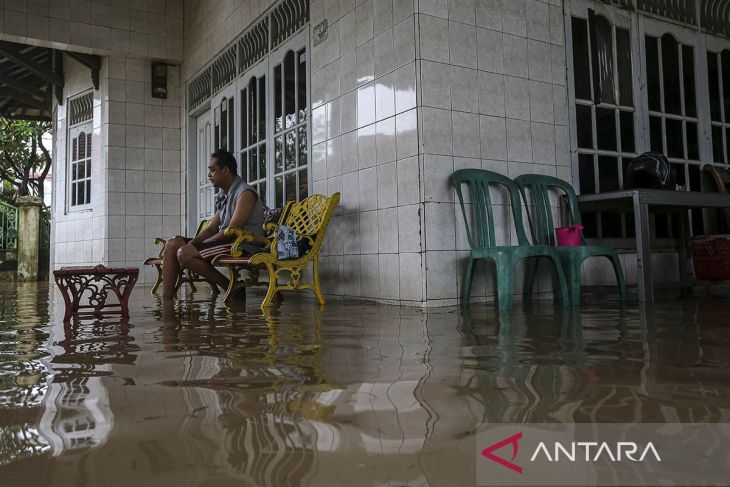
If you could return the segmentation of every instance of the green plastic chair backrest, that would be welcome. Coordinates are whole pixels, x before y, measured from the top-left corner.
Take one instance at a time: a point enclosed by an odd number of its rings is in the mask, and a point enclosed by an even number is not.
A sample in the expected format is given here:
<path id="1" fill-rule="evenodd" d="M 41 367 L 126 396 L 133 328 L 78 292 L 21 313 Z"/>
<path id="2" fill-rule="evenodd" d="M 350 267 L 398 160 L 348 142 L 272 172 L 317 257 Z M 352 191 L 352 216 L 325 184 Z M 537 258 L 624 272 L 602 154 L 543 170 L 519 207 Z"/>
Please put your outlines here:
<path id="1" fill-rule="evenodd" d="M 533 241 L 540 244 L 555 245 L 555 231 L 550 194 L 552 190 L 557 189 L 558 194 L 563 193 L 567 199 L 570 220 L 569 224 L 581 225 L 581 221 L 576 194 L 571 184 L 561 179 L 546 175 L 530 174 L 524 174 L 515 178 L 515 182 L 519 187 L 525 201 L 531 203 L 532 209 L 528 208 L 531 219 L 531 226 Z M 581 243 L 583 238 L 581 231 Z M 529 200 L 526 193 L 529 193 Z"/>
<path id="2" fill-rule="evenodd" d="M 450 180 L 456 191 L 464 219 L 469 244 L 473 248 L 496 246 L 494 216 L 489 188 L 490 185 L 500 185 L 508 190 L 512 213 L 519 245 L 531 245 L 523 228 L 521 195 L 517 185 L 508 177 L 491 171 L 480 169 L 462 169 L 456 171 L 450 176 Z M 471 228 L 469 215 L 465 204 L 463 190 L 463 186 L 468 186 L 470 192 L 472 209 L 476 228 Z"/>

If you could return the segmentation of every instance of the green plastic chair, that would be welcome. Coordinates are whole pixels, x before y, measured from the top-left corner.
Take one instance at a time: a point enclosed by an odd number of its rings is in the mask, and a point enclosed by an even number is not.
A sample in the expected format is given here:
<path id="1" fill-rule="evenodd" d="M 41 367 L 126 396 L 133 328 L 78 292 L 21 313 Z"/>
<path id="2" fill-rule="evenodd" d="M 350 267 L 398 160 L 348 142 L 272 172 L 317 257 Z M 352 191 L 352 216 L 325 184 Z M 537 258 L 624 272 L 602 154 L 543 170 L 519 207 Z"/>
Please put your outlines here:
<path id="1" fill-rule="evenodd" d="M 620 261 L 616 252 L 612 247 L 601 245 L 587 245 L 581 231 L 581 246 L 557 246 L 550 195 L 551 190 L 556 190 L 565 194 L 569 208 L 570 224 L 580 225 L 581 221 L 575 192 L 573 188 L 568 182 L 551 176 L 532 174 L 527 174 L 516 177 L 515 182 L 519 187 L 525 201 L 528 201 L 527 193 L 531 196 L 532 210 L 531 226 L 533 242 L 554 246 L 560 257 L 569 285 L 571 305 L 580 305 L 581 275 L 581 267 L 584 260 L 591 257 L 605 257 L 609 259 L 616 275 L 621 301 L 626 302 L 626 284 Z M 524 293 L 530 297 L 536 273 L 537 262 L 529 262 L 526 270 Z"/>
<path id="2" fill-rule="evenodd" d="M 456 191 L 464 218 L 467 236 L 471 249 L 470 258 L 464 278 L 461 302 L 463 308 L 468 308 L 475 262 L 480 259 L 490 259 L 496 263 L 496 272 L 499 309 L 510 309 L 513 305 L 513 288 L 515 263 L 526 258 L 546 257 L 554 263 L 561 300 L 564 306 L 569 304 L 565 278 L 556 249 L 548 245 L 534 245 L 529 243 L 523 226 L 521 197 L 518 186 L 508 177 L 490 171 L 478 169 L 463 169 L 455 171 L 451 176 L 450 180 Z M 489 189 L 489 185 L 500 185 L 507 189 L 510 199 L 518 243 L 512 246 L 497 246 L 495 240 L 495 230 L 493 209 Z M 471 198 L 470 211 L 467 211 L 462 188 L 468 186 Z M 474 228 L 470 226 L 470 217 L 469 213 L 473 214 Z"/>

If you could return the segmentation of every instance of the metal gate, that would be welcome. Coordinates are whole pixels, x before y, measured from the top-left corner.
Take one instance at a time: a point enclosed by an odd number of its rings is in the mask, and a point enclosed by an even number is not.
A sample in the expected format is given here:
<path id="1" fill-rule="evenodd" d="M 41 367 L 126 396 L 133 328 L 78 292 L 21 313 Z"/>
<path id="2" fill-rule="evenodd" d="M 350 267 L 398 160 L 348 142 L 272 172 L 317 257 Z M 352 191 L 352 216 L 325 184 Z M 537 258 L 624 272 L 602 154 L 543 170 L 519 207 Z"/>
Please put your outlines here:
<path id="1" fill-rule="evenodd" d="M 4 252 L 8 251 L 17 252 L 18 218 L 18 208 L 3 202 L 0 202 L 0 252 Z M 4 255 L 0 255 L 0 260 L 4 260 Z"/>

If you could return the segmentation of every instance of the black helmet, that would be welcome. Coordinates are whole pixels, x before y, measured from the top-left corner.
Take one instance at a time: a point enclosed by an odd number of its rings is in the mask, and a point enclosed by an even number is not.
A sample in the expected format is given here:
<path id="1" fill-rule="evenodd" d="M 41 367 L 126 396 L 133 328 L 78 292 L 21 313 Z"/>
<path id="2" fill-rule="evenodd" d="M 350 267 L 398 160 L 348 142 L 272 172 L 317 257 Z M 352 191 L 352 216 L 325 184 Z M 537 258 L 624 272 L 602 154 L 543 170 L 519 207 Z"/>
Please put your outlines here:
<path id="1" fill-rule="evenodd" d="M 669 161 L 663 154 L 655 152 L 646 152 L 639 155 L 632 160 L 627 167 L 624 182 L 624 189 L 638 188 L 657 189 L 673 189 L 674 183 L 674 179 Z"/>

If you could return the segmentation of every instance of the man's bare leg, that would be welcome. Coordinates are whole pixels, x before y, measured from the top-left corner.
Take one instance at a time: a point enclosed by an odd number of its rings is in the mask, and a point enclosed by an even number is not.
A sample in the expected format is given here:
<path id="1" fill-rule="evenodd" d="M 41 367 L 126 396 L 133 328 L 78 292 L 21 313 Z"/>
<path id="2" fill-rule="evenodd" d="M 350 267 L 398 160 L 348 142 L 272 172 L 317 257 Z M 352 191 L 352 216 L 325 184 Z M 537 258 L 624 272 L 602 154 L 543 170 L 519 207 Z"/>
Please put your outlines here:
<path id="1" fill-rule="evenodd" d="M 192 245 L 188 244 L 179 249 L 177 257 L 179 262 L 183 267 L 187 268 L 192 272 L 196 273 L 203 277 L 209 282 L 211 286 L 217 285 L 217 286 L 225 289 L 229 285 L 229 280 L 218 271 L 212 265 L 201 258 L 197 249 Z"/>
<path id="2" fill-rule="evenodd" d="M 186 244 L 185 240 L 181 237 L 176 237 L 166 242 L 163 254 L 163 299 L 173 299 L 176 292 L 176 284 L 181 270 L 177 255 L 179 249 Z"/>

